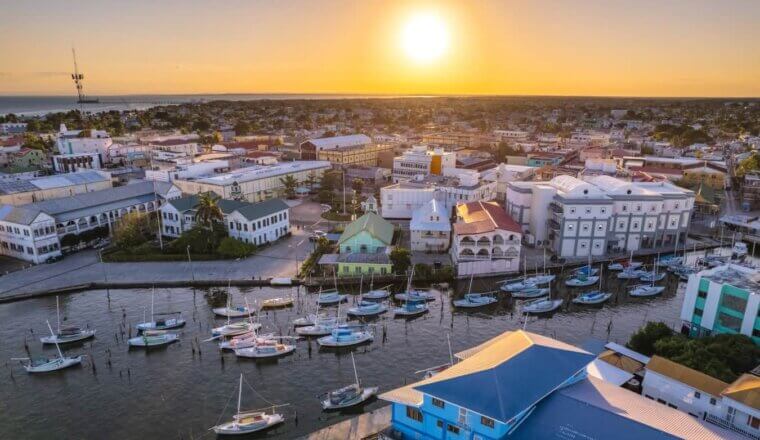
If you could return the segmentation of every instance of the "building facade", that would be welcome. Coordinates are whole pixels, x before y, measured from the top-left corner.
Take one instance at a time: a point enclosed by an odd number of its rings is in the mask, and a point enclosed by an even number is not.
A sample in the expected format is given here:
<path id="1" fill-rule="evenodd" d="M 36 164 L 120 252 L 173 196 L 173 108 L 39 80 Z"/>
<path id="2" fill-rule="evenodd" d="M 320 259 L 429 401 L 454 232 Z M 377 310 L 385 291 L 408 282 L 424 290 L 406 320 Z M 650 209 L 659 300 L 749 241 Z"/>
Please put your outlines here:
<path id="1" fill-rule="evenodd" d="M 112 187 L 112 179 L 109 173 L 88 170 L 73 173 L 31 178 L 31 179 L 0 182 L 0 204 L 21 205 L 38 202 L 45 200 L 67 197 L 79 194 L 107 189 Z"/>
<path id="2" fill-rule="evenodd" d="M 756 344 L 760 344 L 760 320 L 757 316 L 760 312 L 760 299 L 756 282 L 758 274 L 756 270 L 737 265 L 729 264 L 699 272 L 689 277 L 681 310 L 682 332 L 692 337 L 698 337 L 719 334 L 743 334 L 752 338 Z"/>
<path id="3" fill-rule="evenodd" d="M 456 153 L 444 151 L 442 148 L 429 149 L 426 145 L 415 145 L 411 149 L 406 151 L 400 156 L 395 157 L 393 161 L 393 171 L 392 178 L 395 183 L 413 180 L 417 176 L 440 175 L 444 175 L 444 169 L 451 168 L 456 168 Z"/>
<path id="4" fill-rule="evenodd" d="M 451 232 L 450 211 L 439 201 L 434 198 L 413 212 L 412 218 L 410 223 L 411 247 L 411 251 L 438 252 L 444 252 L 449 248 L 451 236 Z"/>
<path id="5" fill-rule="evenodd" d="M 453 227 L 451 253 L 452 260 L 457 270 L 457 277 L 467 277 L 473 275 L 484 276 L 518 272 L 519 270 L 522 236 L 520 226 L 497 204 L 493 202 L 472 202 L 457 205 L 456 210 L 457 220 Z"/>

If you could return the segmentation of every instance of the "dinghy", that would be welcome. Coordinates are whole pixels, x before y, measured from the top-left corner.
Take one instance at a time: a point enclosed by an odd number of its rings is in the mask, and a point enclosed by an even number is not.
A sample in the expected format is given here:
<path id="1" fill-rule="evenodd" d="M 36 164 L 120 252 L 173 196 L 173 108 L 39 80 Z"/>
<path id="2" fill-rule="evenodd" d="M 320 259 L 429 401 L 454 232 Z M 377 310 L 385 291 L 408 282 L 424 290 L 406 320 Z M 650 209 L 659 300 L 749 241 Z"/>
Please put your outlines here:
<path id="1" fill-rule="evenodd" d="M 272 407 L 272 415 L 262 411 L 241 412 L 242 387 L 243 381 L 242 373 L 240 377 L 238 398 L 237 413 L 231 421 L 220 424 L 209 429 L 219 435 L 244 435 L 265 430 L 281 423 L 285 420 L 283 415 L 274 412 L 275 406 Z"/>
<path id="2" fill-rule="evenodd" d="M 153 330 L 149 330 L 143 332 L 136 337 L 127 340 L 130 347 L 139 347 L 148 348 L 162 346 L 176 342 L 180 339 L 177 334 L 163 331 Z"/>
<path id="3" fill-rule="evenodd" d="M 267 309 L 289 307 L 295 303 L 292 297 L 277 297 L 263 300 L 261 304 L 261 309 Z"/>
<path id="4" fill-rule="evenodd" d="M 352 384 L 330 392 L 326 394 L 326 398 L 321 401 L 322 408 L 327 411 L 341 409 L 359 405 L 375 395 L 378 391 L 379 387 L 369 387 L 365 388 L 360 385 L 354 357 L 351 352 L 352 362 L 354 369 L 356 382 Z"/>
<path id="5" fill-rule="evenodd" d="M 60 316 L 59 297 L 56 295 L 57 330 L 57 333 L 50 336 L 41 337 L 40 340 L 43 344 L 62 344 L 75 342 L 85 340 L 95 336 L 95 329 L 84 329 L 74 326 L 61 327 Z"/>
<path id="6" fill-rule="evenodd" d="M 328 347 L 342 347 L 358 345 L 366 342 L 370 342 L 374 339 L 374 335 L 363 326 L 349 325 L 344 324 L 334 328 L 330 335 L 317 339 L 317 343 L 321 346 Z"/>

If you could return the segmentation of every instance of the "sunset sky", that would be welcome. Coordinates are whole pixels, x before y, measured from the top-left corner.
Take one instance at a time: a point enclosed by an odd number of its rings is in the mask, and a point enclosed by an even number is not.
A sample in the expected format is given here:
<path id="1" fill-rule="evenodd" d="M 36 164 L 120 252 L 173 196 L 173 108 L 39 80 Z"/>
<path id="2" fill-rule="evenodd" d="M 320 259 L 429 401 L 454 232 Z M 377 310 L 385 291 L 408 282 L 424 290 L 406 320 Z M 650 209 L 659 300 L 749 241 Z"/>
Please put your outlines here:
<path id="1" fill-rule="evenodd" d="M 506 94 L 650 96 L 760 96 L 760 0 L 622 0 L 428 1 L 218 1 L 0 1 L 0 94 L 73 94 L 71 45 L 77 48 L 80 70 L 86 74 L 85 85 L 88 94 L 193 93 Z"/>

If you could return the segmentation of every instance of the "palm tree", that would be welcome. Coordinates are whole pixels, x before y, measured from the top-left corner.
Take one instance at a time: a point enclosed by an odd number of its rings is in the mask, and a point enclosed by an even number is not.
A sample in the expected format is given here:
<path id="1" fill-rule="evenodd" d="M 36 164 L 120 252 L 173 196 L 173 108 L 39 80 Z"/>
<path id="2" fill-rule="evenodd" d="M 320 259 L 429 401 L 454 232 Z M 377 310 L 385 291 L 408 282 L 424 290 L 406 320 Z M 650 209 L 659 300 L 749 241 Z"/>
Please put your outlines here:
<path id="1" fill-rule="evenodd" d="M 285 186 L 285 194 L 288 199 L 293 199 L 296 195 L 296 189 L 298 182 L 292 175 L 288 175 L 283 178 L 280 178 L 281 183 Z"/>
<path id="2" fill-rule="evenodd" d="M 218 221 L 220 222 L 224 220 L 223 212 L 217 203 L 221 198 L 212 192 L 207 192 L 205 193 L 200 193 L 198 197 L 198 202 L 196 206 L 196 211 L 195 220 L 202 225 L 211 229 L 214 223 Z"/>

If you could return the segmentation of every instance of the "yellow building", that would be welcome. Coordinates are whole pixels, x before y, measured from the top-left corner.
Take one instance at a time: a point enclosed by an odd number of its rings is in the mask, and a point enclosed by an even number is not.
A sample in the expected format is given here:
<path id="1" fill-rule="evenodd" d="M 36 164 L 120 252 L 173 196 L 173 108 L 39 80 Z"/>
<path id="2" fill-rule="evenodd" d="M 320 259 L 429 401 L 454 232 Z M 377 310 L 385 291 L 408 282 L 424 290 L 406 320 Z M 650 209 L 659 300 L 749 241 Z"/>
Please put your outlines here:
<path id="1" fill-rule="evenodd" d="M 363 145 L 340 147 L 333 149 L 324 149 L 317 152 L 317 159 L 330 162 L 335 165 L 342 166 L 378 166 L 378 157 L 381 153 L 393 151 L 393 146 L 385 144 L 377 144 L 372 143 Z"/>

